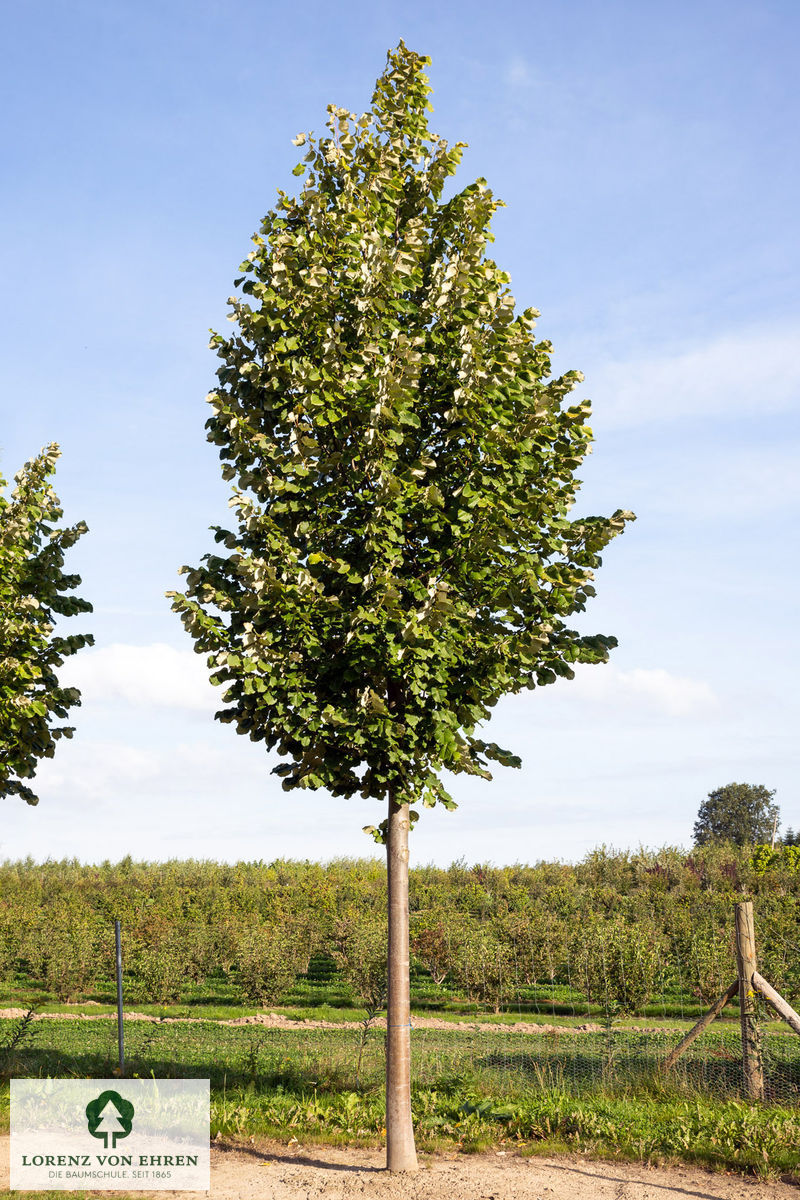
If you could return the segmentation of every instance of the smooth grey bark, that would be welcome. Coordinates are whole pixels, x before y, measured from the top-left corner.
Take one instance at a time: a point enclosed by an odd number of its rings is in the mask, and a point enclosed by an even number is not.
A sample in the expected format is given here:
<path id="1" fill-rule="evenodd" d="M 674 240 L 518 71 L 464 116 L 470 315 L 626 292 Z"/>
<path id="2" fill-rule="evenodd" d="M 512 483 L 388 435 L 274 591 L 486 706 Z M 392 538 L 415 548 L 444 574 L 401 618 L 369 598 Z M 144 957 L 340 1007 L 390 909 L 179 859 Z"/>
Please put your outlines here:
<path id="1" fill-rule="evenodd" d="M 410 977 L 408 867 L 409 859 L 408 838 L 410 821 L 408 803 L 401 803 L 390 797 L 387 837 L 388 937 L 386 1079 L 386 1107 L 387 1169 L 392 1172 L 412 1172 L 418 1168 L 412 1121 L 410 1085 Z"/>

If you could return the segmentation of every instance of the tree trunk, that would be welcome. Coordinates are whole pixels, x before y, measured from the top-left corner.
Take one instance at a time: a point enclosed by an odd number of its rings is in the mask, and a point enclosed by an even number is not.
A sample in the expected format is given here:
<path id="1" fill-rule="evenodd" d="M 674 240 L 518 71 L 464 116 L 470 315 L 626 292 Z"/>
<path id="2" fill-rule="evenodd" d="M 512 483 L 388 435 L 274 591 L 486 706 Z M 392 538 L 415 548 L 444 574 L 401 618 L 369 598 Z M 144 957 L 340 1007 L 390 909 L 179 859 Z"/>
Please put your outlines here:
<path id="1" fill-rule="evenodd" d="M 412 1121 L 410 1087 L 410 994 L 409 939 L 408 864 L 409 805 L 390 797 L 387 843 L 388 935 L 386 1094 L 387 1169 L 392 1172 L 409 1172 L 418 1169 Z"/>

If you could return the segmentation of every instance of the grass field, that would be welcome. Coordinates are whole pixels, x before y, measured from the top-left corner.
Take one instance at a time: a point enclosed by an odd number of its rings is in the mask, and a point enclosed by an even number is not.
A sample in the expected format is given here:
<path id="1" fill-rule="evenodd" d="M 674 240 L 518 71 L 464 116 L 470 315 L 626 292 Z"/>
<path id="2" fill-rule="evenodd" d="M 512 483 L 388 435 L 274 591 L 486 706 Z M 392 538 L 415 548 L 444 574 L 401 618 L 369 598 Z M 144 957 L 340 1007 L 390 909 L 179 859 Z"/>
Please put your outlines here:
<path id="1" fill-rule="evenodd" d="M 457 1022 L 469 1018 L 510 1023 L 521 1020 L 577 1024 L 607 1020 L 609 1005 L 588 1000 L 577 989 L 558 982 L 518 988 L 513 1000 L 506 1003 L 498 1015 L 482 1003 L 464 998 L 457 990 L 446 985 L 436 985 L 423 970 L 411 968 L 411 1001 L 414 1012 Z M 300 976 L 278 1005 L 269 1006 L 278 1011 L 329 1020 L 361 1020 L 363 1013 L 351 987 L 322 955 L 312 961 L 308 974 Z M 179 1003 L 151 1004 L 138 999 L 125 1005 L 150 1015 L 164 1015 L 224 1020 L 257 1013 L 260 1009 L 244 1000 L 236 979 L 221 974 L 198 983 L 184 982 Z M 671 989 L 643 1007 L 639 1015 L 621 1014 L 616 1023 L 632 1027 L 663 1022 L 677 1028 L 681 1022 L 697 1020 L 708 1007 L 700 1000 L 676 989 Z M 20 974 L 0 992 L 0 1008 L 36 1006 L 39 1012 L 82 1011 L 79 1001 L 67 1005 L 46 988 Z M 116 993 L 111 982 L 104 986 L 99 984 L 83 993 L 83 999 L 91 1003 L 86 1013 L 116 1012 Z M 726 1011 L 729 1020 L 738 1020 L 738 1002 L 734 999 Z"/>
<path id="2" fill-rule="evenodd" d="M 657 1161 L 676 1157 L 770 1174 L 800 1169 L 800 1063 L 793 1038 L 772 1031 L 764 1039 L 771 1103 L 753 1107 L 738 1098 L 741 1079 L 736 1022 L 718 1024 L 667 1079 L 658 1064 L 680 1033 L 611 1027 L 599 1033 L 559 1032 L 533 1035 L 502 1028 L 493 1033 L 455 1025 L 450 1029 L 417 1028 L 413 1033 L 415 1125 L 421 1150 L 455 1145 L 467 1151 L 511 1144 L 530 1153 L 580 1149 L 596 1154 Z M 368 1031 L 359 1068 L 360 1030 L 348 1027 L 333 1029 L 222 1025 L 209 1019 L 190 1023 L 126 1022 L 126 1065 L 129 1076 L 209 1077 L 212 1087 L 212 1136 L 243 1138 L 259 1136 L 372 1146 L 383 1138 L 383 1036 L 381 1030 Z M 50 1020 L 34 1022 L 30 1035 L 5 1062 L 5 1076 L 108 1077 L 116 1065 L 116 1023 L 112 1020 Z M 8 1083 L 0 1090 L 0 1118 L 8 1124 Z M 15 1022 L 0 1020 L 0 1045 L 7 1041 Z M 320 1016 L 326 1009 L 315 1006 L 291 1012 Z M 355 1017 L 359 1012 L 328 1006 L 328 1012 Z M 82 1010 L 97 1015 L 95 1005 Z"/>
<path id="3" fill-rule="evenodd" d="M 414 1114 L 420 1148 L 513 1146 L 526 1154 L 567 1149 L 653 1161 L 674 1157 L 765 1173 L 796 1170 L 800 1156 L 800 1041 L 761 1011 L 767 1098 L 760 1106 L 743 1102 L 738 1005 L 732 1003 L 667 1077 L 662 1066 L 665 1055 L 736 973 L 730 938 L 731 905 L 743 890 L 756 896 L 761 970 L 794 1003 L 800 1002 L 800 970 L 797 966 L 799 870 L 784 856 L 767 868 L 749 852 L 724 849 L 712 853 L 616 855 L 598 850 L 577 866 L 419 868 L 413 875 L 414 954 L 412 975 Z M 125 1022 L 127 1074 L 211 1079 L 213 1136 L 377 1145 L 383 1139 L 383 1033 L 373 1027 L 362 1042 L 357 953 L 347 956 L 348 937 L 367 939 L 385 898 L 384 870 L 371 862 L 218 864 L 200 863 L 137 864 L 127 861 L 92 868 L 70 863 L 0 865 L 4 888 L 0 919 L 0 1008 L 35 1009 L 43 1016 L 69 1012 L 78 1020 L 36 1020 L 11 1054 L 5 1047 L 17 1025 L 0 1019 L 0 1076 L 109 1077 L 117 1063 L 114 1019 L 80 1020 L 114 1013 L 113 916 L 123 920 L 126 1007 L 162 1020 Z M 261 993 L 247 976 L 252 933 L 293 961 L 280 986 Z M 222 1024 L 267 1010 L 286 1015 L 300 1026 Z M 8 1120 L 8 1085 L 0 1082 L 0 1120 Z M 517 1022 L 558 1027 L 540 1034 L 514 1029 Z M 290 951 L 313 933 L 309 951 L 294 962 Z M 494 963 L 505 963 L 502 986 L 490 986 Z M 310 1023 L 321 1018 L 335 1027 L 321 1030 Z"/>

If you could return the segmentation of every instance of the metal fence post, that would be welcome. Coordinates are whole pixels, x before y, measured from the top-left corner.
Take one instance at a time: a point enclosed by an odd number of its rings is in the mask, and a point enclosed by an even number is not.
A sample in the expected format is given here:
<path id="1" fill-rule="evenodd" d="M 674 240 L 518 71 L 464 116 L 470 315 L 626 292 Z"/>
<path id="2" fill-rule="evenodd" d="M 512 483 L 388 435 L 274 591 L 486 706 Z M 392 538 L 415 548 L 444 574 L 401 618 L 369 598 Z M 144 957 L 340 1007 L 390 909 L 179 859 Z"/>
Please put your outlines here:
<path id="1" fill-rule="evenodd" d="M 120 1076 L 124 1075 L 125 1066 L 124 1053 L 123 1002 L 122 981 L 121 927 L 120 921 L 116 918 L 115 926 L 116 970 L 118 1039 L 119 1069 Z"/>

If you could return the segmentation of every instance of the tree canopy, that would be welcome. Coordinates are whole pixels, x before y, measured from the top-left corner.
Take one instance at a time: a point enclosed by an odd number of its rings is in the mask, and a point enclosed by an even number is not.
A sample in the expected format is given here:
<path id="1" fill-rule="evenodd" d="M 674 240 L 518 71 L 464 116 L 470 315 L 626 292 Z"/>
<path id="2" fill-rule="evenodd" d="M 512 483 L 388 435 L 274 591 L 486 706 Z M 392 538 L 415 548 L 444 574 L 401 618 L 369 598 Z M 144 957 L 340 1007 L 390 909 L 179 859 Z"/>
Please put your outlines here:
<path id="1" fill-rule="evenodd" d="M 728 841 L 740 846 L 770 842 L 779 816 L 779 806 L 771 801 L 776 790 L 768 790 L 765 786 L 740 783 L 731 783 L 709 793 L 707 798 L 700 806 L 694 828 L 694 837 L 696 846 Z"/>
<path id="2" fill-rule="evenodd" d="M 171 592 L 174 607 L 224 692 L 218 718 L 277 752 L 284 789 L 325 787 L 334 795 L 388 800 L 388 817 L 368 830 L 387 845 L 387 1165 L 390 1170 L 416 1170 L 410 1097 L 408 877 L 410 803 L 456 807 L 439 778 L 442 769 L 489 777 L 489 763 L 520 765 L 518 757 L 475 732 L 501 696 L 573 676 L 573 664 L 604 662 L 615 639 L 569 629 L 566 619 L 586 606 L 602 550 L 634 514 L 568 519 L 578 485 L 575 473 L 591 444 L 588 401 L 565 405 L 580 373 L 551 377 L 550 344 L 534 338 L 535 309 L 516 314 L 508 276 L 486 253 L 496 201 L 483 178 L 445 200 L 442 196 L 464 150 L 428 130 L 427 61 L 399 43 L 378 80 L 369 113 L 328 105 L 327 137 L 296 136 L 306 153 L 293 172 L 304 181 L 297 197 L 283 193 L 263 221 L 230 300 L 232 335 L 211 338 L 222 362 L 206 428 L 233 486 L 231 528 L 215 527 L 215 539 L 227 553 L 208 554 L 187 573 L 185 593 Z"/>
<path id="3" fill-rule="evenodd" d="M 64 514 L 50 481 L 60 452 L 57 444 L 50 444 L 15 476 L 16 486 L 9 497 L 2 494 L 7 482 L 0 475 L 0 796 L 18 795 L 33 806 L 39 800 L 25 780 L 33 778 L 40 758 L 53 756 L 57 739 L 72 736 L 73 728 L 55 723 L 67 718 L 69 708 L 80 703 L 80 693 L 76 688 L 60 686 L 56 673 L 66 657 L 94 641 L 90 634 L 54 635 L 55 618 L 93 611 L 90 603 L 69 594 L 80 584 L 80 576 L 63 573 L 65 552 L 87 530 L 83 521 L 67 528 L 55 528 Z"/>
<path id="4" fill-rule="evenodd" d="M 283 788 L 328 788 L 331 793 L 455 805 L 438 778 L 442 769 L 490 777 L 489 762 L 519 766 L 519 758 L 475 733 L 502 695 L 572 677 L 575 663 L 604 663 L 616 640 L 603 634 L 581 635 L 566 623 L 594 595 L 593 579 L 603 549 L 634 515 L 568 517 L 580 481 L 574 476 L 592 442 L 588 400 L 566 403 L 581 373 L 551 377 L 550 343 L 534 339 L 535 309 L 516 314 L 508 274 L 486 255 L 491 217 L 500 204 L 482 177 L 445 201 L 442 193 L 465 148 L 428 131 L 427 62 L 400 43 L 375 87 L 371 110 L 360 116 L 330 104 L 325 137 L 298 134 L 300 195 L 283 193 L 264 219 L 230 301 L 233 333 L 211 337 L 222 362 L 206 428 L 232 484 L 233 527 L 214 529 L 222 548 L 186 572 L 186 593 L 171 593 L 173 604 L 225 693 L 218 718 L 279 753 Z"/>

